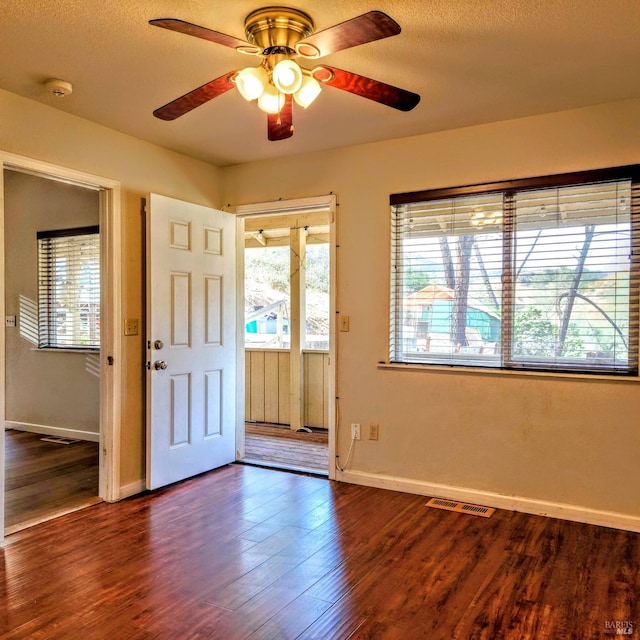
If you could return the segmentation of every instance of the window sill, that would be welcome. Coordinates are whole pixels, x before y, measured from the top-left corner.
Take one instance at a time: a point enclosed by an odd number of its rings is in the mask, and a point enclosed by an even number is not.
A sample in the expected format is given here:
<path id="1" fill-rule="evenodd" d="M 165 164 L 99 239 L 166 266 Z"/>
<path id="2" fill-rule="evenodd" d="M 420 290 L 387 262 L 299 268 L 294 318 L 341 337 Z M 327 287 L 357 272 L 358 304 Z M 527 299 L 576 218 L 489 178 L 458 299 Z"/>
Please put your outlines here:
<path id="1" fill-rule="evenodd" d="M 551 372 L 516 370 L 485 367 L 421 364 L 410 364 L 379 362 L 376 367 L 380 370 L 393 370 L 429 373 L 427 372 L 469 375 L 483 375 L 494 376 L 498 375 L 510 377 L 556 378 L 586 381 L 618 383 L 630 383 L 634 384 L 640 382 L 640 376 L 632 376 L 576 373 L 570 372 Z"/>
<path id="2" fill-rule="evenodd" d="M 99 355 L 100 351 L 99 349 L 59 348 L 48 348 L 46 347 L 40 348 L 35 347 L 30 350 L 36 352 L 61 353 L 75 353 L 88 354 Z"/>

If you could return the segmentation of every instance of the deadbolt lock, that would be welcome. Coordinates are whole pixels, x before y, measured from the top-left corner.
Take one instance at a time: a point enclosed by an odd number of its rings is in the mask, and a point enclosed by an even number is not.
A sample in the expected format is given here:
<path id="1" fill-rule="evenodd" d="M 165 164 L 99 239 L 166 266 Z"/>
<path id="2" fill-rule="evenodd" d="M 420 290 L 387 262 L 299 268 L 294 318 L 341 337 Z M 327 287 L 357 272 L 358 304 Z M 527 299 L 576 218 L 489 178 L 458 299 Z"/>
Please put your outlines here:
<path id="1" fill-rule="evenodd" d="M 155 340 L 154 343 L 154 349 L 159 350 L 160 350 L 164 347 L 164 343 L 160 340 Z"/>

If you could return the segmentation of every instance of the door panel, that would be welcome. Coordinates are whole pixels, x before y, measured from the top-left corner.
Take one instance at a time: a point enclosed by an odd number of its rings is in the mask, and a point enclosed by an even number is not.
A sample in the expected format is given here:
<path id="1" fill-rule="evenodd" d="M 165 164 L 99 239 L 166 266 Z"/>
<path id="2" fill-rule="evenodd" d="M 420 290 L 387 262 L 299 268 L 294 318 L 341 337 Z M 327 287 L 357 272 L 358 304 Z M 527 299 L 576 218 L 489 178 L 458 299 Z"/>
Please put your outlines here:
<path id="1" fill-rule="evenodd" d="M 230 214 L 152 194 L 147 205 L 147 275 L 148 309 L 147 336 L 149 369 L 147 375 L 147 487 L 153 489 L 235 461 L 236 360 L 235 217 Z"/>

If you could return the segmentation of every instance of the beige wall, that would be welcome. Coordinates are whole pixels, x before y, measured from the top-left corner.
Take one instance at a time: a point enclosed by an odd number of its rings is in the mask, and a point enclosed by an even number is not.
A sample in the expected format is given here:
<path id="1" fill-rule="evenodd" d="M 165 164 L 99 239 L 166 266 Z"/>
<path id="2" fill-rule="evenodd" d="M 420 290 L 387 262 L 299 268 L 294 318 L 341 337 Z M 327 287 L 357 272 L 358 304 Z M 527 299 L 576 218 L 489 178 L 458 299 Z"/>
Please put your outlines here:
<path id="1" fill-rule="evenodd" d="M 351 316 L 351 332 L 339 334 L 338 368 L 341 424 L 377 422 L 381 427 L 379 442 L 359 441 L 351 466 L 355 471 L 453 485 L 640 516 L 640 429 L 637 424 L 640 405 L 639 387 L 632 382 L 549 378 L 501 374 L 449 373 L 430 371 L 412 373 L 377 369 L 376 363 L 387 358 L 389 253 L 389 193 L 640 162 L 640 101 L 632 101 L 309 155 L 226 168 L 221 170 L 0 90 L 0 149 L 121 181 L 122 185 L 123 317 L 143 318 L 140 197 L 148 190 L 201 204 L 242 203 L 334 193 L 339 197 L 338 310 Z M 123 388 L 122 485 L 137 482 L 144 473 L 143 336 L 124 338 Z M 338 451 L 344 460 L 349 444 L 345 428 L 339 436 Z"/>
<path id="2" fill-rule="evenodd" d="M 34 344 L 22 336 L 21 321 L 29 318 L 19 318 L 18 326 L 5 329 L 6 341 L 6 402 L 5 417 L 8 421 L 95 433 L 99 433 L 99 379 L 86 368 L 86 354 L 39 352 Z M 99 193 L 95 191 L 12 171 L 4 171 L 5 218 L 5 288 L 6 314 L 20 317 L 20 296 L 36 303 L 38 294 L 37 241 L 36 235 L 38 231 L 99 225 Z"/>
<path id="3" fill-rule="evenodd" d="M 442 484 L 640 517 L 640 385 L 634 382 L 485 373 L 381 370 L 376 362 L 388 359 L 389 197 L 391 193 L 485 182 L 640 162 L 640 100 L 619 103 L 314 154 L 222 169 L 223 202 L 237 204 L 336 193 L 338 197 L 338 311 L 350 316 L 350 333 L 338 333 L 338 390 L 341 425 L 337 447 L 343 463 L 349 446 L 349 423 L 380 423 L 380 441 L 356 443 L 351 470 L 426 483 Z"/>
<path id="4" fill-rule="evenodd" d="M 0 91 L 0 150 L 120 181 L 122 188 L 122 232 L 121 236 L 123 264 L 122 316 L 144 319 L 142 247 L 143 243 L 143 219 L 141 211 L 141 198 L 149 191 L 203 205 L 219 206 L 219 174 L 217 168 L 131 137 L 4 91 Z M 144 475 L 144 325 L 142 322 L 140 336 L 123 337 L 122 439 L 121 466 L 121 485 L 126 486 L 138 482 Z"/>

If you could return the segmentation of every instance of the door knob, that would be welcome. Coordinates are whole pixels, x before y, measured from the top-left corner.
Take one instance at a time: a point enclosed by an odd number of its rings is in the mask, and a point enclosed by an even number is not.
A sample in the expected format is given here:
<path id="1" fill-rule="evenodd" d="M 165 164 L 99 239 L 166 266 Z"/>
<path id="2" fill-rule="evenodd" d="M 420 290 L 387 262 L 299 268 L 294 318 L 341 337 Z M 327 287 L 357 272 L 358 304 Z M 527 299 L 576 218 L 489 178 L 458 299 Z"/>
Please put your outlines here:
<path id="1" fill-rule="evenodd" d="M 168 367 L 165 361 L 155 361 L 152 367 L 156 370 L 164 370 Z"/>

